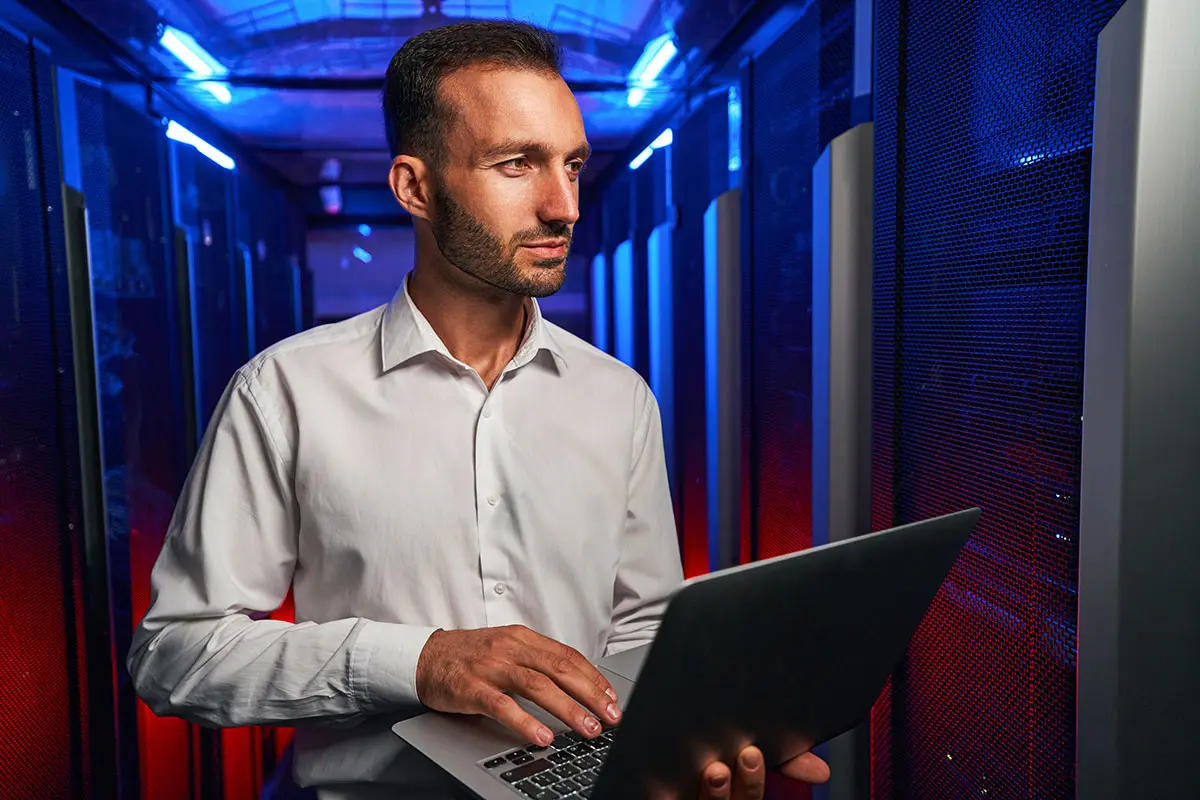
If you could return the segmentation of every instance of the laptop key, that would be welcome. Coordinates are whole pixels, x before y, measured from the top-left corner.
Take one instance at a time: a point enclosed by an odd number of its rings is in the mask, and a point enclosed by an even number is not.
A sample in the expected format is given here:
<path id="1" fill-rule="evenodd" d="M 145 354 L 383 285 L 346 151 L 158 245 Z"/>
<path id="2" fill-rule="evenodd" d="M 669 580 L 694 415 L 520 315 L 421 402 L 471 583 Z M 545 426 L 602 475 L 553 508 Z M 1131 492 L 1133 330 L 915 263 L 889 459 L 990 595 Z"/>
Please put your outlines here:
<path id="1" fill-rule="evenodd" d="M 540 790 L 533 796 L 534 800 L 557 800 L 563 796 L 553 788 L 546 788 Z"/>
<path id="2" fill-rule="evenodd" d="M 588 770 L 593 769 L 601 765 L 602 762 L 593 755 L 578 759 L 573 764 L 583 770 Z"/>
<path id="3" fill-rule="evenodd" d="M 498 757 L 485 762 L 483 766 L 487 769 L 493 769 L 508 763 L 504 757 Z"/>
<path id="4" fill-rule="evenodd" d="M 515 783 L 531 777 L 555 766 L 545 759 L 540 759 L 522 765 L 501 774 L 500 778 L 506 782 L 511 783 Z"/>
<path id="5" fill-rule="evenodd" d="M 542 789 L 531 780 L 526 780 L 513 786 L 513 788 L 528 797 L 532 797 Z"/>
<path id="6" fill-rule="evenodd" d="M 567 751 L 559 751 L 561 752 L 556 752 L 548 756 L 547 760 L 554 764 L 558 765 L 566 763 L 572 760 L 573 757 Z"/>
<path id="7" fill-rule="evenodd" d="M 523 755 L 510 756 L 509 761 L 515 765 L 522 765 L 530 762 L 534 760 L 532 755 L 522 754 Z"/>

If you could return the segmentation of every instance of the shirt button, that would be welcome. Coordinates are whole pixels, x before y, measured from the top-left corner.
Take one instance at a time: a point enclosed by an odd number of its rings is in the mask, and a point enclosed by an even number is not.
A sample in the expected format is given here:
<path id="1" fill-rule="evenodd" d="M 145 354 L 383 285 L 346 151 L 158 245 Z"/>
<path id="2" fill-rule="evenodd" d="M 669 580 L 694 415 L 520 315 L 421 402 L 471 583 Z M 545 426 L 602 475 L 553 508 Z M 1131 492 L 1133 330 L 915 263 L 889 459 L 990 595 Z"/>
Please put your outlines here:
<path id="1" fill-rule="evenodd" d="M 506 584 L 501 582 L 494 585 L 494 592 L 498 595 L 503 595 L 508 590 Z"/>
<path id="2" fill-rule="evenodd" d="M 500 500 L 499 494 L 494 493 L 489 495 L 487 499 L 488 504 L 492 506 L 496 506 Z"/>
<path id="3" fill-rule="evenodd" d="M 490 408 L 486 408 L 483 412 L 483 417 L 486 418 L 491 418 L 492 414 L 492 412 Z"/>

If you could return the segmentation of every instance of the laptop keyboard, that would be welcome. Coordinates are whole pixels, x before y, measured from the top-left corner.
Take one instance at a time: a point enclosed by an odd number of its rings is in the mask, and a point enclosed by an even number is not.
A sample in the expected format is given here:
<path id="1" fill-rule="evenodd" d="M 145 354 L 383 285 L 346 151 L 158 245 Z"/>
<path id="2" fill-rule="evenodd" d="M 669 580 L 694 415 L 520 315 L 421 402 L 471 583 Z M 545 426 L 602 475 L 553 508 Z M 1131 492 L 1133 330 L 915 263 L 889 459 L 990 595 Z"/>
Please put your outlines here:
<path id="1" fill-rule="evenodd" d="M 551 800 L 589 798 L 618 726 L 606 727 L 600 736 L 589 740 L 572 730 L 559 734 L 549 747 L 534 745 L 502 753 L 480 762 L 483 768 L 511 787 L 518 795 L 535 800 Z"/>

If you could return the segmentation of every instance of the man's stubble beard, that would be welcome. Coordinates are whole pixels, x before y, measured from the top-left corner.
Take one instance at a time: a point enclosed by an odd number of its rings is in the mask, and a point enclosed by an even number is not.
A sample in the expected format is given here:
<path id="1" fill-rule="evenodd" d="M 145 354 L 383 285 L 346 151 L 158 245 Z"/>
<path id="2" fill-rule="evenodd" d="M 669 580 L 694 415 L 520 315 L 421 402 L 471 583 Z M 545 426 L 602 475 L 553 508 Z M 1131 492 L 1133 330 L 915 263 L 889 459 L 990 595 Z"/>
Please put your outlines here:
<path id="1" fill-rule="evenodd" d="M 548 238 L 566 238 L 570 248 L 571 228 L 564 223 L 543 223 L 536 229 L 522 231 L 514 236 L 512 244 L 507 247 L 478 219 L 474 217 L 439 186 L 434 193 L 436 214 L 430 221 L 435 241 L 444 258 L 458 269 L 494 287 L 517 295 L 540 298 L 551 295 L 560 290 L 565 279 L 566 258 L 533 260 L 532 264 L 538 269 L 531 274 L 524 274 L 515 263 L 519 243 Z"/>

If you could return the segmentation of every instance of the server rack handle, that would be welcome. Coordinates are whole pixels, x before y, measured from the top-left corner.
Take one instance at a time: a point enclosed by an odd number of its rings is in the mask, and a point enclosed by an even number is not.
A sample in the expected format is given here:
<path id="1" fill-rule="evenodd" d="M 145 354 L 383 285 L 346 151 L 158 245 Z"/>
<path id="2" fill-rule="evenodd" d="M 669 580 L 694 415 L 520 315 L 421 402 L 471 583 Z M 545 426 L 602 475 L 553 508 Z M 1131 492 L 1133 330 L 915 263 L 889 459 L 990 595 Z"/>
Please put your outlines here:
<path id="1" fill-rule="evenodd" d="M 107 515 L 104 489 L 103 434 L 100 412 L 97 367 L 98 362 L 93 307 L 93 294 L 87 202 L 83 193 L 64 182 L 62 189 L 64 232 L 80 464 L 82 518 L 84 646 L 88 700 L 88 721 L 91 773 L 90 779 L 97 794 L 102 796 L 107 788 L 119 792 L 119 743 L 116 731 L 115 660 L 108 581 Z"/>

